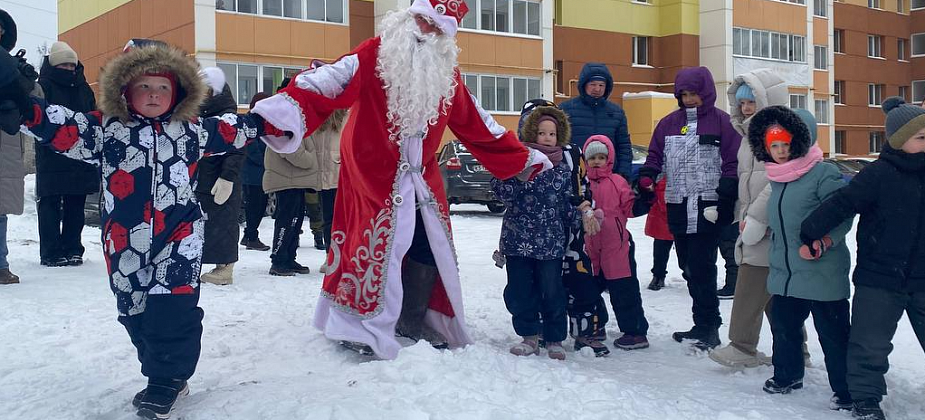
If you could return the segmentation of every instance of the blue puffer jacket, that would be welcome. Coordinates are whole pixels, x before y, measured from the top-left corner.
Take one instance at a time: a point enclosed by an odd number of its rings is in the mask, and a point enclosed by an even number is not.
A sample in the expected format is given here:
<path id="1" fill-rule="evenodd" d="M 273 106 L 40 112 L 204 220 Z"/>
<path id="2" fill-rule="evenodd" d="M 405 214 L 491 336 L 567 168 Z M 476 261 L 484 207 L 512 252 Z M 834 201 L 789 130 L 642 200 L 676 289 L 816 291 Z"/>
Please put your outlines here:
<path id="1" fill-rule="evenodd" d="M 246 158 L 243 165 L 242 172 L 242 181 L 243 185 L 262 186 L 264 171 L 264 158 L 266 151 L 266 144 L 262 142 L 254 142 L 246 146 L 245 151 Z"/>
<path id="2" fill-rule="evenodd" d="M 632 172 L 632 151 L 626 116 L 622 108 L 608 99 L 613 89 L 613 79 L 605 64 L 599 63 L 586 63 L 581 72 L 578 84 L 578 88 L 580 95 L 561 104 L 559 108 L 568 114 L 572 129 L 571 144 L 575 147 L 582 149 L 587 138 L 596 134 L 602 134 L 613 140 L 617 155 L 613 173 L 618 173 L 629 179 Z M 600 76 L 605 79 L 606 87 L 604 95 L 600 98 L 593 98 L 585 93 L 585 87 L 593 76 Z"/>
<path id="3" fill-rule="evenodd" d="M 502 226 L 500 252 L 508 256 L 517 256 L 545 260 L 561 259 L 565 254 L 566 237 L 568 229 L 578 227 L 579 221 L 576 208 L 571 204 L 570 168 L 564 159 L 557 166 L 538 175 L 530 182 L 520 182 L 516 177 L 501 181 L 494 177 L 491 181 L 491 187 L 496 197 L 503 202 L 506 208 Z"/>

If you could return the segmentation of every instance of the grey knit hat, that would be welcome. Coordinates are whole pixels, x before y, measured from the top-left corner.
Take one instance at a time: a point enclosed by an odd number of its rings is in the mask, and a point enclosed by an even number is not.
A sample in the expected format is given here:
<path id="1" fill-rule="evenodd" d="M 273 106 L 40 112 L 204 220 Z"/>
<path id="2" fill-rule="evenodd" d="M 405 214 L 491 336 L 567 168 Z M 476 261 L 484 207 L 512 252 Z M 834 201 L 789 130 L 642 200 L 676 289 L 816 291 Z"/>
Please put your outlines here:
<path id="1" fill-rule="evenodd" d="M 906 104 L 903 98 L 896 96 L 886 99 L 881 105 L 883 112 L 887 114 L 885 124 L 887 140 L 890 146 L 895 149 L 901 149 L 902 145 L 917 132 L 925 128 L 925 109 L 919 107 Z"/>
<path id="2" fill-rule="evenodd" d="M 609 155 L 609 151 L 606 145 L 599 141 L 593 141 L 587 145 L 585 149 L 585 157 L 590 158 L 596 155 L 601 154 L 605 155 L 605 156 Z"/>

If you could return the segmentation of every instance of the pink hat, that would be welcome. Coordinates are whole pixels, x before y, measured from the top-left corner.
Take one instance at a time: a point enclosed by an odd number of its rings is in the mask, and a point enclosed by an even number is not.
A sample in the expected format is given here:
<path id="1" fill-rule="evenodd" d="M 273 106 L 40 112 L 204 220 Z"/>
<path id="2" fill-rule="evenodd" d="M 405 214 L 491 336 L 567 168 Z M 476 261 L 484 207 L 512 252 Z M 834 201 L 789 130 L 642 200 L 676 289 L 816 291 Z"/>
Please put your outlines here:
<path id="1" fill-rule="evenodd" d="M 430 18 L 442 32 L 454 38 L 459 25 L 468 11 L 468 5 L 462 0 L 414 0 L 408 11 L 414 14 L 419 14 Z"/>

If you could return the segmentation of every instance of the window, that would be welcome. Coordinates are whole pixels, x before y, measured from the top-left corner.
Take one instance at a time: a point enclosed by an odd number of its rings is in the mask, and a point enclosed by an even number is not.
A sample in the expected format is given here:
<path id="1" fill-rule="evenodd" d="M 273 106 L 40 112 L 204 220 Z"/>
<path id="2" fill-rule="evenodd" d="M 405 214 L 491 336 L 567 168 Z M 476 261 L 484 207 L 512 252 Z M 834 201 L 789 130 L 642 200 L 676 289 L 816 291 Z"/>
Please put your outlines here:
<path id="1" fill-rule="evenodd" d="M 897 0 L 897 13 L 905 13 L 905 8 L 904 6 L 905 0 Z"/>
<path id="2" fill-rule="evenodd" d="M 633 47 L 633 65 L 645 66 L 649 65 L 648 56 L 649 56 L 648 51 L 649 37 L 632 37 Z"/>
<path id="3" fill-rule="evenodd" d="M 909 101 L 909 97 L 908 95 L 909 91 L 909 87 L 907 86 L 900 86 L 898 89 L 898 96 L 899 96 L 905 100 L 903 101 Z"/>
<path id="4" fill-rule="evenodd" d="M 846 154 L 846 132 L 838 129 L 835 133 L 835 150 L 834 148 L 836 154 Z"/>
<path id="5" fill-rule="evenodd" d="M 878 35 L 868 35 L 868 57 L 877 58 L 883 58 L 882 49 L 882 37 Z"/>
<path id="6" fill-rule="evenodd" d="M 284 78 L 293 77 L 301 71 L 301 69 L 278 66 L 262 66 L 247 64 L 225 63 L 220 62 L 216 64 L 225 74 L 227 82 L 239 106 L 247 105 L 256 92 L 275 93 Z"/>
<path id="7" fill-rule="evenodd" d="M 556 93 L 564 93 L 565 84 L 564 65 L 564 60 L 558 60 L 555 62 L 556 78 L 556 90 L 555 88 Z"/>
<path id="8" fill-rule="evenodd" d="M 542 97 L 540 78 L 528 78 L 512 76 L 463 74 L 464 83 L 469 91 L 478 98 L 481 105 L 486 111 L 497 112 L 509 112 L 517 110 L 528 100 Z"/>
<path id="9" fill-rule="evenodd" d="M 845 81 L 836 80 L 834 83 L 834 90 L 833 99 L 835 104 L 845 104 L 844 100 L 845 88 Z"/>
<path id="10" fill-rule="evenodd" d="M 884 140 L 885 136 L 884 132 L 880 131 L 869 132 L 869 153 L 879 153 L 882 151 L 882 147 Z"/>
<path id="11" fill-rule="evenodd" d="M 921 56 L 925 55 L 925 33 L 916 33 L 911 35 L 911 56 L 914 57 Z"/>
<path id="12" fill-rule="evenodd" d="M 807 109 L 806 99 L 807 101 L 806 95 L 798 94 L 790 94 L 790 107 L 795 109 L 799 108 L 800 109 Z"/>
<path id="13" fill-rule="evenodd" d="M 216 10 L 236 11 L 240 13 L 257 14 L 268 16 L 275 16 L 302 19 L 316 20 L 340 23 L 344 23 L 346 0 L 260 0 L 258 9 L 258 0 L 216 0 Z"/>
<path id="14" fill-rule="evenodd" d="M 844 53 L 844 32 L 840 29 L 835 29 L 833 32 L 833 53 Z"/>
<path id="15" fill-rule="evenodd" d="M 877 9 L 881 9 L 881 0 L 868 0 L 868 7 L 871 8 Z"/>
<path id="16" fill-rule="evenodd" d="M 815 16 L 823 17 L 827 17 L 827 0 L 814 0 L 814 7 L 813 12 Z"/>
<path id="17" fill-rule="evenodd" d="M 925 80 L 918 80 L 916 81 L 912 81 L 912 103 L 922 103 L 925 98 Z"/>
<path id="18" fill-rule="evenodd" d="M 633 0 L 634 3 L 640 3 L 647 4 L 651 4 L 651 0 Z"/>
<path id="19" fill-rule="evenodd" d="M 776 0 L 778 1 L 792 3 L 797 4 L 801 4 L 801 5 L 805 4 L 805 0 Z"/>
<path id="20" fill-rule="evenodd" d="M 827 70 L 827 60 L 828 56 L 827 51 L 827 46 L 815 45 L 814 48 L 814 69 L 821 70 Z"/>
<path id="21" fill-rule="evenodd" d="M 478 9 L 479 13 L 468 13 L 462 24 L 462 28 L 511 33 L 524 34 L 540 36 L 540 3 L 534 0 L 464 0 L 471 11 Z"/>
<path id="22" fill-rule="evenodd" d="M 882 103 L 882 99 L 883 95 L 884 85 L 880 84 L 868 84 L 868 106 L 877 106 L 879 107 Z"/>
<path id="23" fill-rule="evenodd" d="M 827 100 L 820 100 L 816 99 L 814 102 L 814 106 L 815 114 L 816 119 L 819 124 L 829 124 L 829 104 Z"/>
<path id="24" fill-rule="evenodd" d="M 897 59 L 900 61 L 906 61 L 908 56 L 907 55 L 907 48 L 908 40 L 900 38 L 897 38 Z"/>
<path id="25" fill-rule="evenodd" d="M 805 37 L 796 35 L 742 28 L 733 28 L 733 55 L 797 62 L 806 62 L 805 43 Z"/>
<path id="26" fill-rule="evenodd" d="M 925 0 L 911 0 L 911 10 L 915 10 L 923 8 L 925 8 Z"/>

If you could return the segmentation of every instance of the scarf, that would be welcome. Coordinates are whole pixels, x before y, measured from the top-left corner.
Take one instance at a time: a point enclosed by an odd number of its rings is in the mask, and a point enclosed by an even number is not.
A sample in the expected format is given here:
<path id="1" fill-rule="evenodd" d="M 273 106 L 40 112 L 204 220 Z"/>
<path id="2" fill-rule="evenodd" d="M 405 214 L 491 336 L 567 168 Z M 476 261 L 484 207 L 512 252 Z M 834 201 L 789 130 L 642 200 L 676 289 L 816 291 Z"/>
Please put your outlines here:
<path id="1" fill-rule="evenodd" d="M 767 162 L 765 166 L 768 179 L 776 182 L 785 183 L 795 181 L 810 171 L 815 165 L 823 160 L 823 152 L 817 145 L 813 145 L 810 149 L 807 155 L 789 161 L 782 164 L 778 164 L 773 162 Z"/>
<path id="2" fill-rule="evenodd" d="M 558 164 L 562 161 L 563 155 L 563 150 L 561 146 L 547 146 L 541 145 L 537 143 L 528 142 L 523 144 L 528 147 L 537 150 L 547 156 L 554 167 L 558 166 Z"/>

